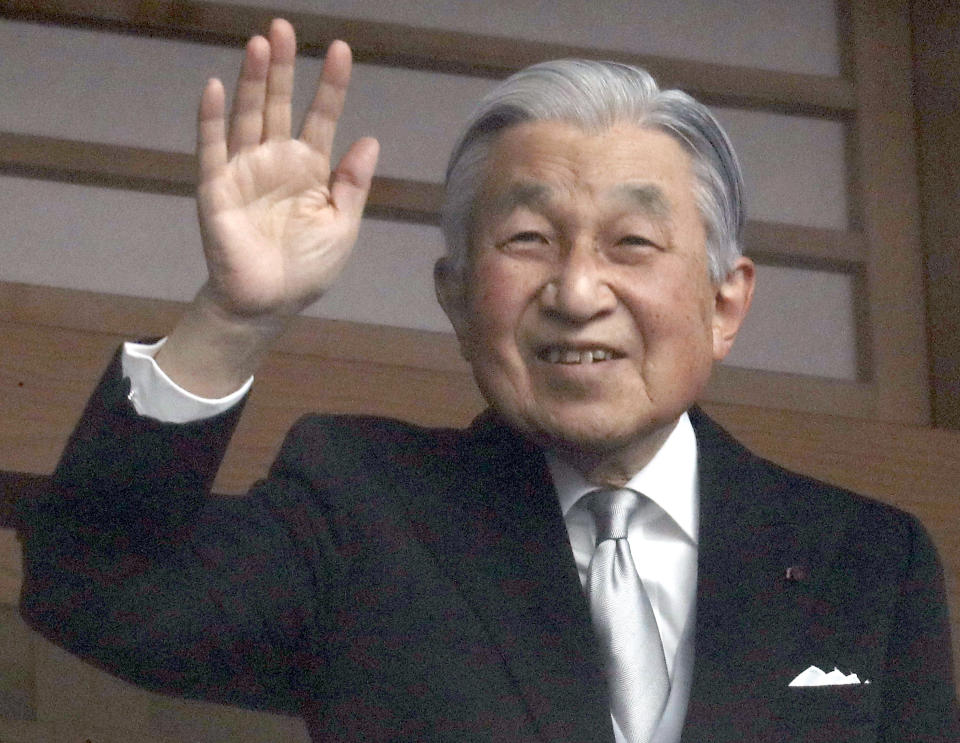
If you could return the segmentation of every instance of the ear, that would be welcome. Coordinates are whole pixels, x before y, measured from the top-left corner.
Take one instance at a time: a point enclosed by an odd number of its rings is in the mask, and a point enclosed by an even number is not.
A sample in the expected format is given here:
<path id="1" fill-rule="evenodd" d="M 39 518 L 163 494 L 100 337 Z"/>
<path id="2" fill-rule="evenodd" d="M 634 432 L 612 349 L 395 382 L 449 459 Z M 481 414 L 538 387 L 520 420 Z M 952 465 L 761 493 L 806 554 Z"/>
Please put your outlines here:
<path id="1" fill-rule="evenodd" d="M 741 256 L 722 283 L 718 285 L 715 295 L 712 329 L 713 335 L 713 359 L 719 361 L 726 357 L 732 347 L 738 332 L 751 304 L 755 285 L 755 265 L 751 259 Z"/>
<path id="2" fill-rule="evenodd" d="M 436 296 L 438 301 L 451 323 L 459 342 L 461 354 L 465 360 L 470 360 L 469 325 L 469 314 L 467 310 L 467 301 L 465 281 L 464 277 L 454 269 L 449 259 L 445 257 L 438 260 L 434 267 L 434 279 Z"/>

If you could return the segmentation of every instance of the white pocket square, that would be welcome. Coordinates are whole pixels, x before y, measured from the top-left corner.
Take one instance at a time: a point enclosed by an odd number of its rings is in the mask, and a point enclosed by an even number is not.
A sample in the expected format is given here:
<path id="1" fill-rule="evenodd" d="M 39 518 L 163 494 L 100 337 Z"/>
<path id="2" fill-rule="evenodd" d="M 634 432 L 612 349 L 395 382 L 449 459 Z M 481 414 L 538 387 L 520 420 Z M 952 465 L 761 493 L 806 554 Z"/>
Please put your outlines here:
<path id="1" fill-rule="evenodd" d="M 789 683 L 789 687 L 802 687 L 848 685 L 858 685 L 862 682 L 856 673 L 845 674 L 836 668 L 828 673 L 815 666 L 811 666 L 801 673 Z M 869 680 L 862 683 L 869 684 Z"/>

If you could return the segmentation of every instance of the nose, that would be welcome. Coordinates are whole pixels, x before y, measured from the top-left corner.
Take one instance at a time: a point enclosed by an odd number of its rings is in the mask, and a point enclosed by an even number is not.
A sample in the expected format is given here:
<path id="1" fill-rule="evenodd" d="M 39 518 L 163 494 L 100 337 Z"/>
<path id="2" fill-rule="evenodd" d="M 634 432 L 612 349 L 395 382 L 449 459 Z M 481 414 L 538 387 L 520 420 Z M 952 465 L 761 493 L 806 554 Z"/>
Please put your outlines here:
<path id="1" fill-rule="evenodd" d="M 541 303 L 546 313 L 566 322 L 583 323 L 612 311 L 616 305 L 616 295 L 609 284 L 603 259 L 593 244 L 574 245 L 557 264 L 554 275 L 541 291 Z"/>

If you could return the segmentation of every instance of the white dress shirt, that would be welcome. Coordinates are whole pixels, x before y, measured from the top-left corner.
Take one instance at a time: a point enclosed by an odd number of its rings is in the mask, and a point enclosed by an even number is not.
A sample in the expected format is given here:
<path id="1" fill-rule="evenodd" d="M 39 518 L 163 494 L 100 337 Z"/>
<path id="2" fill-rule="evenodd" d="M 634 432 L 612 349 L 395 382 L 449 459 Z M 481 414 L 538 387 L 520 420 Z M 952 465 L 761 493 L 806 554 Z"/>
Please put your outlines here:
<path id="1" fill-rule="evenodd" d="M 241 400 L 252 384 L 253 378 L 248 379 L 241 388 L 226 397 L 217 399 L 202 398 L 184 389 L 171 380 L 155 362 L 154 356 L 165 342 L 165 338 L 153 344 L 125 343 L 121 357 L 122 376 L 130 380 L 131 386 L 128 398 L 140 415 L 168 423 L 186 423 L 211 417 L 227 410 Z"/>
<path id="2" fill-rule="evenodd" d="M 656 504 L 657 508 L 639 509 L 628 525 L 628 539 L 632 555 L 657 620 L 671 684 L 670 695 L 660 724 L 653 739 L 654 743 L 677 743 L 680 738 L 692 681 L 694 619 L 695 615 L 699 510 L 696 438 L 688 416 L 684 414 L 652 460 L 627 482 L 626 487 L 644 495 Z M 556 457 L 548 454 L 548 464 L 557 491 L 582 585 L 586 586 L 589 565 L 595 546 L 595 521 L 579 501 L 581 497 L 599 486 L 585 480 L 581 474 Z M 626 742 L 614 720 L 617 743 Z"/>
<path id="3" fill-rule="evenodd" d="M 628 523 L 628 540 L 637 569 L 651 602 L 661 636 L 671 687 L 665 711 L 651 743 L 679 743 L 692 680 L 699 510 L 696 438 L 688 416 L 684 413 L 655 457 L 625 485 L 652 500 L 658 508 L 640 510 Z M 153 344 L 124 343 L 122 374 L 131 381 L 129 399 L 139 414 L 165 422 L 184 423 L 219 414 L 236 404 L 252 385 L 252 378 L 233 394 L 216 400 L 198 397 L 178 386 L 159 367 L 152 358 L 164 341 Z M 586 584 L 588 568 L 595 546 L 594 520 L 578 502 L 581 497 L 598 486 L 585 480 L 576 470 L 548 452 L 547 461 L 558 496 L 582 584 Z M 617 743 L 627 743 L 614 719 L 613 724 Z"/>

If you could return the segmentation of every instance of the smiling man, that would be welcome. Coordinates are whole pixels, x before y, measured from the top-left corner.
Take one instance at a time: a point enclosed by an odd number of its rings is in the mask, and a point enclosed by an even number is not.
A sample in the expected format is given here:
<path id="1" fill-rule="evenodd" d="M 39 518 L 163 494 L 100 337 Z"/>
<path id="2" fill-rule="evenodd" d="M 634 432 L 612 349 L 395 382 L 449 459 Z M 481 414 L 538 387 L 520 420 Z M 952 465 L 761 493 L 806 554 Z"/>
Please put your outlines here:
<path id="1" fill-rule="evenodd" d="M 292 429 L 270 474 L 242 499 L 207 494 L 255 368 L 288 320 L 335 282 L 355 239 L 378 151 L 374 140 L 359 140 L 333 169 L 329 151 L 349 80 L 350 50 L 339 41 L 328 52 L 319 89 L 298 139 L 289 133 L 295 35 L 287 22 L 275 21 L 268 36 L 250 40 L 228 123 L 221 83 L 209 82 L 200 105 L 198 204 L 209 278 L 192 306 L 164 342 L 127 345 L 103 378 L 65 452 L 49 496 L 25 507 L 23 614 L 33 627 L 84 657 L 151 689 L 303 716 L 314 741 L 616 741 L 620 742 L 959 741 L 941 570 L 925 532 L 911 516 L 778 468 L 748 453 L 694 407 L 715 362 L 727 355 L 750 305 L 755 271 L 738 246 L 743 217 L 739 168 L 727 138 L 706 108 L 678 91 L 660 91 L 647 73 L 624 65 L 570 60 L 536 65 L 506 80 L 484 99 L 449 161 L 444 219 L 447 254 L 436 267 L 437 293 L 490 408 L 468 430 L 428 429 L 377 418 L 310 415 Z M 839 680 L 851 683 L 808 687 L 809 679 Z"/>
<path id="2" fill-rule="evenodd" d="M 647 464 L 707 382 L 713 361 L 722 359 L 730 349 L 752 295 L 754 271 L 749 259 L 737 256 L 718 281 L 710 273 L 703 216 L 698 208 L 691 156 L 675 137 L 643 125 L 644 114 L 639 99 L 633 119 L 592 131 L 563 120 L 531 121 L 509 127 L 494 141 L 484 165 L 472 229 L 469 265 L 459 273 L 442 260 L 437 272 L 439 298 L 456 331 L 484 396 L 507 422 L 548 449 L 557 449 L 593 483 L 622 485 Z M 568 74 L 615 77 L 601 68 L 569 66 Z"/>

